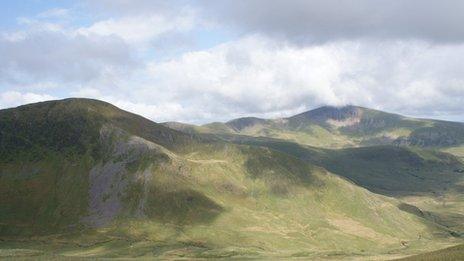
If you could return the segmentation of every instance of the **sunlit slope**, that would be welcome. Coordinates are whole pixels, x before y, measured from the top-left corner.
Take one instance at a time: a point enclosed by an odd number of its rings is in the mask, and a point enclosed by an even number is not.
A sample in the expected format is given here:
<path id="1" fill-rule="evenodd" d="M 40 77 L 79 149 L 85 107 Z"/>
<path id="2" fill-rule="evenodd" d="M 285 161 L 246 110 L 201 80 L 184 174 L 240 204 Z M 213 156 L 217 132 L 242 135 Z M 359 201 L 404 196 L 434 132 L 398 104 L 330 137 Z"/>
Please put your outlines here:
<path id="1" fill-rule="evenodd" d="M 264 137 L 288 140 L 307 145 L 329 148 L 334 148 L 392 144 L 399 145 L 409 145 L 423 147 L 453 147 L 464 143 L 464 124 L 462 123 L 410 118 L 398 115 L 356 106 L 334 107 L 326 106 L 287 118 L 275 119 L 263 119 L 250 117 L 237 119 L 224 123 L 217 122 L 200 126 L 187 125 L 179 123 L 171 123 L 171 127 L 192 132 L 202 133 L 246 135 L 256 137 Z"/>
<path id="2" fill-rule="evenodd" d="M 452 154 L 456 156 L 462 160 L 464 163 L 464 145 L 460 146 L 454 147 L 443 148 L 442 151 Z"/>
<path id="3" fill-rule="evenodd" d="M 320 256 L 337 254 L 366 256 L 392 252 L 402 253 L 411 249 L 422 249 L 432 242 L 445 241 L 452 237 L 449 230 L 399 208 L 400 202 L 368 191 L 315 165 L 291 155 L 267 148 L 204 140 L 169 129 L 101 102 L 89 100 L 65 100 L 0 111 L 2 140 L 0 171 L 0 233 L 4 246 L 44 255 L 57 254 L 64 256 L 110 257 L 125 256 L 192 257 L 263 256 Z M 40 245 L 41 240 L 48 240 L 49 246 Z"/>

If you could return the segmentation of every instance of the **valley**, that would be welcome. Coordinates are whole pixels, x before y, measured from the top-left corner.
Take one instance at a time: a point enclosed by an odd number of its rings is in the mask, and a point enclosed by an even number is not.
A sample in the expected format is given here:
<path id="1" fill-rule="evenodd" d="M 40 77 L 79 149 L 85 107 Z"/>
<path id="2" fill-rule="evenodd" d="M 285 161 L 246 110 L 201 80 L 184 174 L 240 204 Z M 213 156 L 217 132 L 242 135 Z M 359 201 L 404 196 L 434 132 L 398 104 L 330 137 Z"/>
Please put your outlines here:
<path id="1" fill-rule="evenodd" d="M 463 244 L 464 228 L 464 166 L 462 148 L 464 144 L 464 124 L 460 123 L 407 118 L 402 116 L 354 106 L 340 107 L 324 107 L 283 119 L 242 118 L 224 123 L 214 123 L 198 126 L 172 122 L 159 124 L 101 101 L 86 99 L 67 99 L 27 105 L 0 111 L 0 258 L 32 258 L 55 259 L 82 258 L 148 258 L 169 259 L 224 258 L 366 259 L 395 259 Z"/>

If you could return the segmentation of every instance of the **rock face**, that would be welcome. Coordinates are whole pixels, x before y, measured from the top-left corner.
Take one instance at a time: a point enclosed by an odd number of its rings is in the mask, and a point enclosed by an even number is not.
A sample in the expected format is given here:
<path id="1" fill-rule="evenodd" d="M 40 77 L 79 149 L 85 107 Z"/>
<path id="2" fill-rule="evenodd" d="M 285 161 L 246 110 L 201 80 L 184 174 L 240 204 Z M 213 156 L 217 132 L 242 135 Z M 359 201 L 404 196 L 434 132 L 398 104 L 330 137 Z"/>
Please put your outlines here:
<path id="1" fill-rule="evenodd" d="M 89 206 L 88 215 L 82 218 L 83 222 L 92 227 L 100 227 L 108 224 L 121 215 L 139 217 L 145 216 L 144 204 L 146 200 L 148 188 L 152 178 L 151 173 L 154 164 L 161 164 L 168 161 L 169 157 L 160 146 L 136 136 L 132 136 L 122 130 L 109 126 L 104 126 L 101 131 L 101 143 L 109 147 L 109 155 L 107 160 L 98 164 L 91 169 L 89 175 Z M 140 185 L 142 195 L 135 204 L 134 206 L 128 206 L 124 200 L 128 197 L 127 193 L 134 185 Z M 150 163 L 142 169 L 135 168 L 131 168 L 132 165 L 136 165 L 144 158 L 151 158 Z"/>
<path id="2" fill-rule="evenodd" d="M 464 124 L 447 122 L 436 122 L 434 126 L 425 128 L 418 129 L 412 132 L 407 141 L 408 144 L 416 146 L 429 147 L 438 147 L 455 146 L 464 143 Z"/>

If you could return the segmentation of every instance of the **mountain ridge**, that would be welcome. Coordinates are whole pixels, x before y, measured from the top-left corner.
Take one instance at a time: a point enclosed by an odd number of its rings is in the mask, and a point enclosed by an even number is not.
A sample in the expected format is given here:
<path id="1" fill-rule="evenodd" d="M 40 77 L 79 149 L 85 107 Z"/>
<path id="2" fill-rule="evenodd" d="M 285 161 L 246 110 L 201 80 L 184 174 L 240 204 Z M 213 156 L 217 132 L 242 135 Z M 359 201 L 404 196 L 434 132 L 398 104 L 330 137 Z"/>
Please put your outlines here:
<path id="1" fill-rule="evenodd" d="M 433 250 L 456 242 L 464 230 L 454 209 L 460 209 L 460 198 L 445 206 L 451 214 L 432 209 L 426 204 L 418 206 L 400 197 L 392 197 L 374 193 L 383 179 L 399 179 L 384 187 L 392 191 L 412 188 L 401 182 L 421 178 L 440 178 L 438 185 L 445 184 L 454 168 L 462 168 L 454 163 L 456 158 L 444 153 L 429 153 L 421 149 L 410 150 L 389 146 L 355 150 L 330 150 L 318 148 L 309 149 L 303 145 L 286 141 L 229 134 L 229 138 L 218 134 L 198 134 L 195 125 L 192 134 L 176 131 L 103 102 L 81 99 L 68 99 L 24 106 L 0 111 L 0 239 L 4 247 L 44 256 L 101 258 L 118 257 L 122 258 L 141 257 L 165 259 L 234 257 L 241 258 L 281 258 L 294 257 L 323 258 L 328 256 L 363 257 L 367 259 L 380 254 L 408 254 L 420 250 Z M 435 190 L 448 197 L 456 195 L 444 190 Z M 236 129 L 248 130 L 251 126 L 238 124 Z M 428 165 L 442 172 L 426 172 Z M 459 186 L 460 180 L 448 180 L 454 185 Z M 362 178 L 374 173 L 370 179 Z M 256 123 L 254 118 L 246 122 Z"/>
<path id="2" fill-rule="evenodd" d="M 244 117 L 228 121 L 224 123 L 216 122 L 199 126 L 177 123 L 171 127 L 187 130 L 191 133 L 233 134 L 246 135 L 256 137 L 265 137 L 289 140 L 308 145 L 330 148 L 350 147 L 376 145 L 409 145 L 423 147 L 454 147 L 464 145 L 464 123 L 429 119 L 418 119 L 353 105 L 339 107 L 331 106 L 324 106 L 285 118 L 267 119 L 252 117 Z"/>

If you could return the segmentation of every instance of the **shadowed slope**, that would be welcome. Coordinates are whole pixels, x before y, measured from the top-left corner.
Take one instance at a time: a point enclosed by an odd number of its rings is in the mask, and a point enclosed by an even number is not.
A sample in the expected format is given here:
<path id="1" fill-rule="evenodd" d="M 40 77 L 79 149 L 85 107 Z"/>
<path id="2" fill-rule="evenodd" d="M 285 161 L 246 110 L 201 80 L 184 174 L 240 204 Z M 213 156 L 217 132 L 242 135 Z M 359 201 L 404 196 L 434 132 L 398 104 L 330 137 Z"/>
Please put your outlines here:
<path id="1" fill-rule="evenodd" d="M 136 115 L 123 111 L 110 104 L 95 100 L 81 99 L 66 99 L 23 106 L 0 111 L 0 195 L 0 233 L 5 234 L 18 234 L 27 233 L 34 234 L 51 233 L 81 227 L 86 224 L 104 224 L 123 212 L 125 207 L 122 201 L 130 190 L 143 180 L 136 171 L 141 164 L 146 168 L 150 165 L 170 162 L 169 152 L 157 143 L 173 150 L 186 149 L 198 142 L 188 135 L 162 126 Z M 81 222 L 82 217 L 93 214 L 100 216 L 95 221 Z M 176 192 L 167 191 L 163 192 L 159 191 L 159 195 L 172 195 L 171 199 L 176 200 Z M 186 192 L 194 195 L 193 199 L 203 196 L 194 192 Z M 200 202 L 209 202 L 200 198 Z M 96 203 L 97 199 L 105 202 Z M 131 215 L 138 214 L 132 211 Z"/>
<path id="2" fill-rule="evenodd" d="M 461 191 L 461 184 L 464 180 L 464 163 L 453 155 L 433 150 L 393 146 L 376 146 L 340 149 L 336 150 L 311 147 L 276 139 L 261 138 L 233 135 L 220 135 L 212 138 L 220 138 L 235 143 L 266 147 L 292 155 L 307 162 L 323 167 L 335 174 L 345 177 L 359 185 L 381 194 L 392 195 L 430 193 L 440 194 L 449 189 Z"/>

